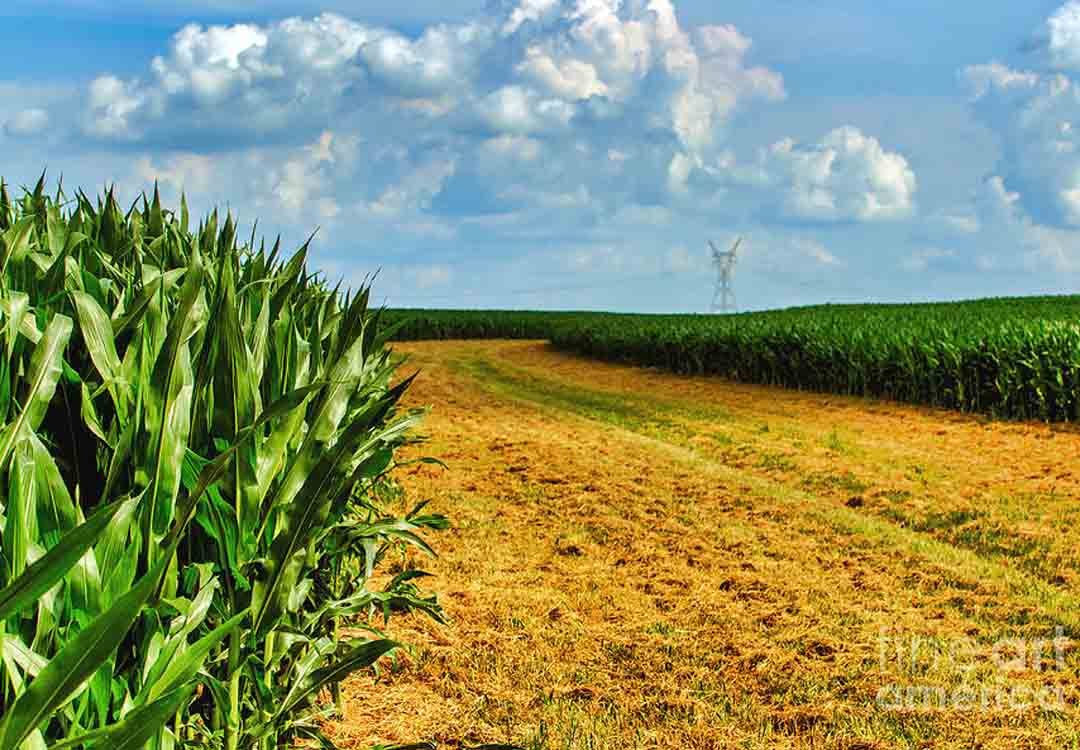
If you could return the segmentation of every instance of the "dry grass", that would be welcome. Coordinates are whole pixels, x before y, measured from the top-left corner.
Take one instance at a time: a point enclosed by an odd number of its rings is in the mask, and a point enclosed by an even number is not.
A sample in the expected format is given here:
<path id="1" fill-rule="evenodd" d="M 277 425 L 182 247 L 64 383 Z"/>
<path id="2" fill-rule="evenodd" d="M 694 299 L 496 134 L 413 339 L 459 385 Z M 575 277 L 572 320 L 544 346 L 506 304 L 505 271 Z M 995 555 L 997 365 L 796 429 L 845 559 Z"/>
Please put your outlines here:
<path id="1" fill-rule="evenodd" d="M 411 399 L 435 406 L 427 428 L 434 438 L 424 451 L 448 461 L 450 472 L 420 465 L 404 478 L 411 499 L 429 498 L 457 524 L 436 541 L 441 557 L 429 568 L 453 622 L 446 628 L 415 620 L 397 624 L 397 635 L 418 645 L 377 677 L 357 678 L 346 686 L 347 718 L 333 729 L 345 747 L 433 739 L 450 747 L 509 741 L 530 748 L 971 748 L 1074 747 L 1080 740 L 1073 719 L 1080 656 L 1066 648 L 1064 668 L 1005 672 L 994 665 L 994 646 L 1003 638 L 1050 639 L 1059 623 L 1076 635 L 1080 620 L 1073 584 L 1080 571 L 1073 520 L 1078 511 L 1080 434 L 1039 425 L 998 423 L 928 410 L 728 384 L 585 361 L 552 352 L 542 344 L 514 342 L 448 342 L 402 346 L 423 370 Z M 984 689 L 1061 686 L 1068 711 L 947 708 L 894 711 L 878 704 L 879 690 L 892 685 Z"/>

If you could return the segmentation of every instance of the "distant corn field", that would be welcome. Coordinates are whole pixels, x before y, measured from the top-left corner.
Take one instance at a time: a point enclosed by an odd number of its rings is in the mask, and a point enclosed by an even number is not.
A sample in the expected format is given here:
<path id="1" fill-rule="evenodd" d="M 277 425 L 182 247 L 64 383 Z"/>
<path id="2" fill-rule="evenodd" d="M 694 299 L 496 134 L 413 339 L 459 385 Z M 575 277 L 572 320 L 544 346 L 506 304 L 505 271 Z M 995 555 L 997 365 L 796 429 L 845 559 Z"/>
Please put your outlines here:
<path id="1" fill-rule="evenodd" d="M 870 396 L 1011 418 L 1069 421 L 1080 420 L 1080 296 L 987 299 L 967 302 L 902 305 L 830 305 L 726 316 L 698 315 L 642 315 L 492 311 L 391 311 L 394 319 L 405 321 L 399 335 L 407 338 L 545 338 L 559 348 L 591 357 L 664 368 L 683 373 L 720 375 L 737 381 L 858 396 Z"/>

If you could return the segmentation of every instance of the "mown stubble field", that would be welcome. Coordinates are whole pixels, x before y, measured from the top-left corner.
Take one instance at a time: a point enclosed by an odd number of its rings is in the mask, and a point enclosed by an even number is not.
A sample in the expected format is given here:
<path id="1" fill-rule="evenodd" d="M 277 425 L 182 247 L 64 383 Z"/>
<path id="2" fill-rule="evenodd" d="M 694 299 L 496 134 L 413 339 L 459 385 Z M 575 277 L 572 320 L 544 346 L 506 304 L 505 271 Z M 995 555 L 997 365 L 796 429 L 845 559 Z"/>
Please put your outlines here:
<path id="1" fill-rule="evenodd" d="M 1079 747 L 1080 654 L 1067 639 L 1080 636 L 1080 530 L 1080 433 L 1071 428 L 999 422 L 933 410 L 747 386 L 588 361 L 556 352 L 542 342 L 421 342 L 398 346 L 421 371 L 408 400 L 432 406 L 423 453 L 446 460 L 449 471 L 426 465 L 408 468 L 401 477 L 411 501 L 427 498 L 456 525 L 433 540 L 441 557 L 424 565 L 452 620 L 446 627 L 415 618 L 392 624 L 395 635 L 416 645 L 415 653 L 383 664 L 376 691 L 367 675 L 346 685 L 346 720 L 332 729 L 344 745 L 436 740 L 450 747 L 509 741 L 530 748 L 1020 748 Z"/>

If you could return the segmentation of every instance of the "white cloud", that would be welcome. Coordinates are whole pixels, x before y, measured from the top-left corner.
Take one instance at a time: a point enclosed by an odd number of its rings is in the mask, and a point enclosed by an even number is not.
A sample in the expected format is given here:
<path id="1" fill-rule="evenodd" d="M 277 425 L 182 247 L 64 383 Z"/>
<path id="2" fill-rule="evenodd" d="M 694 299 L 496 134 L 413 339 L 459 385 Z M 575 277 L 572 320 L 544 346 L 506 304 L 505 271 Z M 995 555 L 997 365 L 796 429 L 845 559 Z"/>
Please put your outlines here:
<path id="1" fill-rule="evenodd" d="M 121 182 L 129 187 L 146 188 L 157 182 L 166 201 L 176 202 L 181 192 L 185 193 L 195 215 L 216 206 L 230 209 L 244 220 L 258 220 L 272 234 L 291 227 L 298 228 L 297 236 L 301 238 L 320 226 L 324 234 L 338 221 L 347 219 L 348 206 L 342 204 L 341 196 L 351 197 L 348 185 L 359 161 L 360 146 L 357 136 L 326 130 L 310 143 L 295 147 L 255 147 L 240 151 L 209 155 L 184 151 L 177 151 L 141 156 L 134 160 L 129 173 Z"/>
<path id="2" fill-rule="evenodd" d="M 463 21 L 429 26 L 413 35 L 361 23 L 336 13 L 258 24 L 184 25 L 140 74 L 123 77 L 104 71 L 77 98 L 42 109 L 53 130 L 93 141 L 93 147 L 135 150 L 139 176 L 190 189 L 249 183 L 249 202 L 300 219 L 305 213 L 339 219 L 359 215 L 370 221 L 424 221 L 446 184 L 470 193 L 441 203 L 439 209 L 465 218 L 473 205 L 488 214 L 513 212 L 539 230 L 555 221 L 589 223 L 626 205 L 649 205 L 676 197 L 686 205 L 717 200 L 717 187 L 699 179 L 705 163 L 723 170 L 727 125 L 737 110 L 786 96 L 780 74 L 748 64 L 752 42 L 732 26 L 680 27 L 671 0 L 496 0 L 482 13 Z M 365 147 L 363 164 L 316 159 L 308 150 L 329 127 L 337 145 L 349 138 Z M 244 180 L 234 173 L 238 168 L 255 172 Z"/>
<path id="3" fill-rule="evenodd" d="M 317 165 L 302 159 L 295 159 L 285 162 L 276 176 L 273 194 L 282 208 L 294 214 L 298 214 L 315 196 L 321 186 L 322 182 L 317 172 Z"/>
<path id="4" fill-rule="evenodd" d="M 806 146 L 787 138 L 774 144 L 761 155 L 762 168 L 785 189 L 784 210 L 790 217 L 824 221 L 849 220 L 869 222 L 902 219 L 913 215 L 917 181 L 914 173 L 902 155 L 885 151 L 876 139 L 851 126 L 832 130 L 820 143 Z"/>
<path id="5" fill-rule="evenodd" d="M 261 52 L 267 45 L 267 35 L 260 27 L 247 24 L 238 24 L 230 27 L 213 26 L 204 29 L 197 25 L 189 25 L 180 30 L 174 37 L 171 63 L 162 57 L 155 58 L 152 67 L 160 76 L 164 84 L 174 93 L 181 90 L 185 83 L 181 71 L 188 71 L 193 78 L 191 85 L 197 96 L 204 96 L 211 101 L 222 93 L 232 74 L 241 73 L 245 68 L 254 69 L 258 67 L 255 63 Z"/>
<path id="6" fill-rule="evenodd" d="M 423 114 L 446 139 L 477 122 L 497 134 L 551 134 L 610 122 L 624 132 L 668 131 L 693 155 L 713 146 L 719 130 L 741 103 L 754 100 L 777 101 L 786 95 L 778 73 L 744 64 L 752 43 L 732 26 L 706 26 L 690 32 L 680 28 L 671 0 L 521 0 L 490 5 L 487 13 L 463 23 L 431 26 L 414 38 L 383 28 L 370 27 L 330 12 L 311 19 L 291 18 L 269 25 L 186 26 L 173 36 L 168 52 L 152 59 L 147 75 L 123 80 L 107 73 L 97 78 L 88 90 L 85 132 L 103 138 L 155 141 L 227 134 L 238 144 L 275 132 L 296 139 L 306 129 L 325 127 L 326 117 L 346 116 L 381 127 L 395 127 L 391 114 Z"/>
<path id="7" fill-rule="evenodd" d="M 365 64 L 370 74 L 400 96 L 412 93 L 427 95 L 445 92 L 472 78 L 478 58 L 490 48 L 493 41 L 493 31 L 487 23 L 467 23 L 459 26 L 442 25 L 427 29 L 418 39 L 412 40 L 395 33 L 381 33 L 359 47 L 358 58 Z"/>
<path id="8" fill-rule="evenodd" d="M 967 66 L 961 71 L 960 78 L 970 87 L 972 98 L 977 100 L 983 97 L 992 90 L 999 91 L 1023 91 L 1033 89 L 1039 84 L 1040 78 L 1036 73 L 1012 70 L 999 62 Z"/>
<path id="9" fill-rule="evenodd" d="M 603 96 L 609 94 L 609 88 L 600 78 L 597 70 L 591 63 L 574 59 L 556 61 L 537 47 L 531 47 L 526 51 L 526 60 L 518 65 L 519 72 L 552 94 L 567 100 L 580 100 L 595 96 Z"/>
<path id="10" fill-rule="evenodd" d="M 1033 224 L 1028 228 L 1027 244 L 1030 249 L 1027 258 L 1028 267 L 1049 268 L 1056 272 L 1073 274 L 1080 273 L 1080 233 L 1074 230 L 1068 230 L 1055 227 Z"/>
<path id="11" fill-rule="evenodd" d="M 1007 72 L 983 80 L 977 77 L 982 74 L 968 69 L 969 78 L 975 77 L 975 110 L 979 117 L 1003 139 L 1005 147 L 998 172 L 1009 181 L 1024 185 L 1023 198 L 1029 211 L 1051 214 L 1054 224 L 1080 227 L 1080 135 L 1073 123 L 1080 122 L 1080 90 L 1075 82 L 1060 74 L 1045 76 Z"/>
<path id="12" fill-rule="evenodd" d="M 483 97 L 477 104 L 476 109 L 480 121 L 495 133 L 526 134 L 542 134 L 566 131 L 577 110 L 572 103 L 556 98 L 544 98 L 534 90 L 518 85 L 507 85 Z"/>
<path id="13" fill-rule="evenodd" d="M 21 110 L 14 115 L 3 124 L 3 132 L 14 137 L 25 137 L 40 136 L 48 129 L 50 122 L 49 114 L 43 109 L 34 107 Z"/>
<path id="14" fill-rule="evenodd" d="M 144 99 L 133 84 L 123 81 L 113 75 L 106 75 L 96 78 L 90 85 L 87 97 L 89 119 L 85 126 L 88 133 L 105 138 L 130 139 L 136 136 L 129 119 L 136 114 L 143 105 Z"/>
<path id="15" fill-rule="evenodd" d="M 340 212 L 335 200 L 325 194 L 330 183 L 325 168 L 343 163 L 346 167 L 355 157 L 357 145 L 355 139 L 350 137 L 342 138 L 328 130 L 323 132 L 317 140 L 294 157 L 287 160 L 277 172 L 271 171 L 271 179 L 274 184 L 272 192 L 281 207 L 295 214 L 302 212 L 309 202 L 315 202 L 319 212 L 324 218 L 332 218 Z"/>
<path id="16" fill-rule="evenodd" d="M 983 228 L 981 245 L 983 250 L 978 259 L 979 267 L 991 270 L 1010 268 L 1015 271 L 1032 271 L 1047 270 L 1059 273 L 1080 273 L 1080 231 L 1040 223 L 1025 210 L 1022 194 L 1008 188 L 1004 179 L 997 174 L 984 181 L 976 195 L 976 208 Z"/>
<path id="17" fill-rule="evenodd" d="M 476 285 L 475 268 L 486 263 L 497 286 L 520 254 L 550 254 L 529 273 L 593 274 L 604 279 L 675 272 L 705 288 L 694 292 L 707 305 L 712 282 L 703 238 L 744 229 L 777 215 L 840 226 L 776 230 L 748 248 L 749 267 L 822 276 L 860 263 L 834 235 L 854 225 L 913 216 L 916 179 L 905 157 L 853 126 L 835 129 L 817 143 L 786 140 L 757 151 L 777 136 L 738 139 L 730 128 L 755 129 L 754 110 L 787 96 L 780 74 L 754 65 L 752 40 L 734 26 L 683 27 L 670 0 L 492 0 L 482 14 L 406 34 L 333 14 L 229 26 L 186 25 L 139 71 L 123 76 L 104 72 L 77 96 L 44 105 L 52 132 L 72 133 L 70 145 L 113 155 L 137 188 L 157 180 L 166 191 L 186 191 L 195 215 L 214 202 L 247 219 L 260 218 L 260 230 L 290 229 L 301 238 L 319 224 L 319 245 L 335 243 L 337 267 L 384 268 L 401 289 L 445 286 L 451 295 Z M 540 283 L 514 277 L 523 289 Z M 476 267 L 455 259 L 474 255 Z"/>
<path id="18" fill-rule="evenodd" d="M 357 81 L 357 55 L 363 45 L 389 32 L 371 29 L 334 14 L 324 14 L 312 19 L 291 18 L 266 27 L 249 24 L 203 27 L 196 24 L 187 25 L 173 36 L 168 53 L 152 59 L 148 76 L 123 80 L 107 73 L 92 81 L 87 98 L 87 132 L 97 137 L 157 140 L 186 130 L 189 134 L 245 133 L 251 141 L 263 133 L 279 131 L 335 112 Z"/>
<path id="19" fill-rule="evenodd" d="M 527 22 L 537 22 L 553 15 L 559 8 L 561 0 L 521 0 L 511 11 L 502 28 L 502 34 L 507 35 L 515 33 Z"/>
<path id="20" fill-rule="evenodd" d="M 1080 227 L 1080 133 L 1076 125 L 1080 120 L 1080 88 L 1071 75 L 1080 72 L 1080 1 L 1070 0 L 1048 19 L 1047 63 L 1063 72 L 1041 73 L 1015 70 L 996 62 L 966 67 L 960 74 L 971 90 L 973 110 L 976 116 L 1002 139 L 1003 151 L 994 171 L 1010 184 L 1017 187 L 1024 211 L 1048 227 Z"/>
<path id="21" fill-rule="evenodd" d="M 427 162 L 413 167 L 397 181 L 385 187 L 375 200 L 363 203 L 359 207 L 360 212 L 385 218 L 401 216 L 408 213 L 422 213 L 430 207 L 431 200 L 441 191 L 445 181 L 455 173 L 457 166 L 455 159 L 435 158 Z"/>
<path id="22" fill-rule="evenodd" d="M 1050 17 L 1047 22 L 1049 34 L 1049 52 L 1053 64 L 1060 68 L 1072 70 L 1080 70 L 1080 3 L 1075 0 L 1070 0 Z"/>
<path id="23" fill-rule="evenodd" d="M 268 210 L 274 215 L 295 222 L 306 222 L 309 229 L 323 220 L 336 218 L 342 211 L 336 195 L 338 185 L 349 178 L 359 150 L 358 139 L 354 136 L 326 130 L 308 145 L 287 149 L 254 148 L 235 155 L 218 155 L 197 159 L 189 155 L 169 161 L 174 173 L 165 172 L 166 179 L 175 185 L 182 178 L 189 181 L 193 176 L 204 185 L 209 182 L 219 191 L 221 184 L 227 184 L 232 193 L 255 211 L 264 213 Z"/>
<path id="24" fill-rule="evenodd" d="M 674 154 L 668 167 L 667 184 L 669 192 L 677 194 L 684 193 L 689 189 L 687 184 L 692 171 L 701 164 L 682 152 Z"/>
<path id="25" fill-rule="evenodd" d="M 215 161 L 210 157 L 193 153 L 179 153 L 170 155 L 158 162 L 147 156 L 142 157 L 136 162 L 135 171 L 138 182 L 143 184 L 156 182 L 170 187 L 178 193 L 205 193 L 212 188 L 217 177 Z"/>

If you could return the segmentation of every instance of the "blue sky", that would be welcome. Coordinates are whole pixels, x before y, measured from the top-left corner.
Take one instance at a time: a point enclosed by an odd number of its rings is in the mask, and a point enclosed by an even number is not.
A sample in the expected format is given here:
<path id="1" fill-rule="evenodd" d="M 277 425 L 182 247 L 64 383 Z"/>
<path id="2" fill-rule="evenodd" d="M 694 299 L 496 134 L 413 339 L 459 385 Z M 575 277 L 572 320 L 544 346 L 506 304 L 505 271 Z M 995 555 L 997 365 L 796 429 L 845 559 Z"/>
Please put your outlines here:
<path id="1" fill-rule="evenodd" d="M 112 182 L 128 198 L 158 182 L 169 201 L 184 191 L 197 211 L 220 205 L 295 246 L 318 226 L 313 260 L 331 278 L 357 284 L 377 269 L 376 297 L 394 306 L 704 311 L 714 282 L 705 242 L 745 237 L 736 282 L 740 307 L 754 309 L 829 301 L 898 301 L 1080 291 L 1080 1 L 943 3 L 926 0 L 774 0 L 768 3 L 691 0 L 434 0 L 342 2 L 211 0 L 8 0 L 0 9 L 0 171 L 9 183 L 31 184 L 42 171 L 90 191 Z"/>

